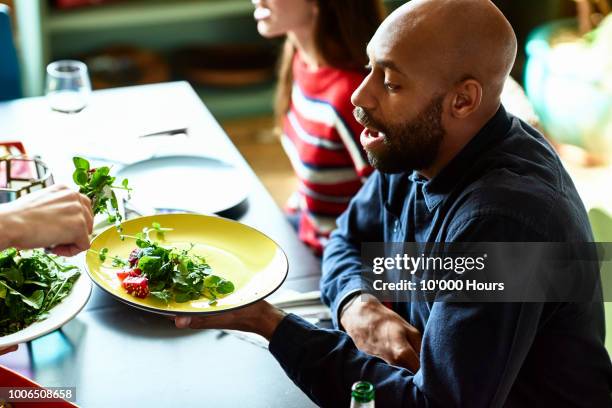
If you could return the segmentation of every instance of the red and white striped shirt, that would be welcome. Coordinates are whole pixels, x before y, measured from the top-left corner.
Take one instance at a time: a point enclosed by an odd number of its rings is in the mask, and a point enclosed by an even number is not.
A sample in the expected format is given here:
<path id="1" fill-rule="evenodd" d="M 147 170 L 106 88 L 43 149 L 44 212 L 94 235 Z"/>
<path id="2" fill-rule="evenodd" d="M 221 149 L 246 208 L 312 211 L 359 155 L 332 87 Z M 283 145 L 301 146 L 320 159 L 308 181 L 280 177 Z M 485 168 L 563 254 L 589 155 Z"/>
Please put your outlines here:
<path id="1" fill-rule="evenodd" d="M 350 96 L 363 80 L 365 73 L 343 70 L 330 67 L 323 67 L 313 71 L 309 69 L 297 53 L 293 62 L 293 85 L 290 108 L 283 121 L 282 145 L 288 156 L 299 180 L 299 188 L 293 200 L 297 204 L 288 203 L 288 211 L 300 211 L 299 236 L 301 240 L 320 253 L 330 232 L 336 227 L 336 219 L 346 208 L 350 200 L 361 187 L 366 178 L 372 171 L 359 140 L 360 134 L 363 128 L 355 120 L 352 113 L 353 107 L 350 101 Z"/>

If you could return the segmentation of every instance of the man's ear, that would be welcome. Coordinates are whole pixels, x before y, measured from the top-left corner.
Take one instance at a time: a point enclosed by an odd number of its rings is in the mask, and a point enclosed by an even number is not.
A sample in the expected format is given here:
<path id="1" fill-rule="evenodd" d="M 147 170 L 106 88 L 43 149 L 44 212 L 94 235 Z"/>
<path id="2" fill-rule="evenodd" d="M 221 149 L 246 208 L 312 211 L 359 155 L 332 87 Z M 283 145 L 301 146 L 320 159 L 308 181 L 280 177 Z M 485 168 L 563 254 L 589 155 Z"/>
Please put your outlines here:
<path id="1" fill-rule="evenodd" d="M 461 119 L 466 118 L 479 108 L 482 101 L 482 97 L 483 91 L 482 86 L 476 79 L 466 79 L 455 86 L 452 95 L 450 107 L 450 113 L 454 118 Z"/>

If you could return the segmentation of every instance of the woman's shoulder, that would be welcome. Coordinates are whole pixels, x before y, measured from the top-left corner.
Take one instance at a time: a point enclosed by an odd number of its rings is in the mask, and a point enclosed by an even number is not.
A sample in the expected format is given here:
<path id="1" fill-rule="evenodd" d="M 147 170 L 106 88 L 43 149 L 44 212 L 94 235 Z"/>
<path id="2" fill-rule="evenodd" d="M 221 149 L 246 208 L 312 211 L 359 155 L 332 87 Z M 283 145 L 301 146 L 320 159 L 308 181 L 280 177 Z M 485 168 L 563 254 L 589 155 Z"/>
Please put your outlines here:
<path id="1" fill-rule="evenodd" d="M 350 100 L 352 94 L 362 82 L 365 74 L 355 71 L 341 70 L 333 68 L 326 69 L 326 75 L 321 75 L 317 77 L 303 78 L 296 78 L 296 84 L 307 97 L 320 100 L 325 101 L 335 106 L 342 105 L 351 105 Z"/>
<path id="2" fill-rule="evenodd" d="M 301 60 L 294 63 L 294 80 L 304 93 L 313 98 L 322 99 L 334 104 L 339 103 L 343 103 L 349 100 L 352 93 L 361 83 L 366 76 L 365 72 L 355 69 L 345 69 L 328 66 L 321 67 L 315 70 L 307 69 Z"/>

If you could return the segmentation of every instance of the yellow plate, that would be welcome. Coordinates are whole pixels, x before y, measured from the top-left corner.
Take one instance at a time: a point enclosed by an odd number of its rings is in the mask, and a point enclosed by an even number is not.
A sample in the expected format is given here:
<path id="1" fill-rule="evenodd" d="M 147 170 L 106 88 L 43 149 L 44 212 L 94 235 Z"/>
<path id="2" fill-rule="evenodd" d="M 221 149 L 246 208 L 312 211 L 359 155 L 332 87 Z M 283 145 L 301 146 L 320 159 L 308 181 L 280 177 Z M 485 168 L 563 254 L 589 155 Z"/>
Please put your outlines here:
<path id="1" fill-rule="evenodd" d="M 216 305 L 209 305 L 209 299 L 203 298 L 183 303 L 170 302 L 168 305 L 151 297 L 140 299 L 130 295 L 122 288 L 116 273 L 120 268 L 112 268 L 108 259 L 103 265 L 97 254 L 89 251 L 86 256 L 87 271 L 94 282 L 101 288 L 121 301 L 137 308 L 165 315 L 200 314 L 212 314 L 244 307 L 268 296 L 278 289 L 284 281 L 288 272 L 288 262 L 284 251 L 271 239 L 259 231 L 240 223 L 219 217 L 190 214 L 162 214 L 133 219 L 122 223 L 124 234 L 133 235 L 157 221 L 161 226 L 174 229 L 165 234 L 165 240 L 160 244 L 186 249 L 191 243 L 196 244 L 191 253 L 203 256 L 212 269 L 212 273 L 232 281 L 235 286 L 235 291 L 229 295 L 219 299 Z M 125 259 L 136 246 L 134 239 L 121 240 L 115 228 L 111 227 L 100 234 L 92 241 L 91 249 L 99 251 L 103 248 L 108 248 L 109 254 Z"/>

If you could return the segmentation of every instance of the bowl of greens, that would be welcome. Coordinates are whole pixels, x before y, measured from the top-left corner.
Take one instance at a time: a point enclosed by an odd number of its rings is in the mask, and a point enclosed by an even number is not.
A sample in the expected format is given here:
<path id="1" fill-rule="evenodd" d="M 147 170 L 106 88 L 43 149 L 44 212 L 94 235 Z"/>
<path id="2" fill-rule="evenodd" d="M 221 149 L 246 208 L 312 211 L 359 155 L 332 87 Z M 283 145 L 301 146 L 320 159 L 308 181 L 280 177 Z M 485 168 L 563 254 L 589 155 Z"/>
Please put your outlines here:
<path id="1" fill-rule="evenodd" d="M 54 255 L 48 254 L 41 250 L 22 251 L 12 248 L 0 252 L 0 349 L 38 338 L 60 327 L 77 315 L 87 302 L 91 294 L 92 284 L 88 277 L 82 274 L 76 265 Z"/>

